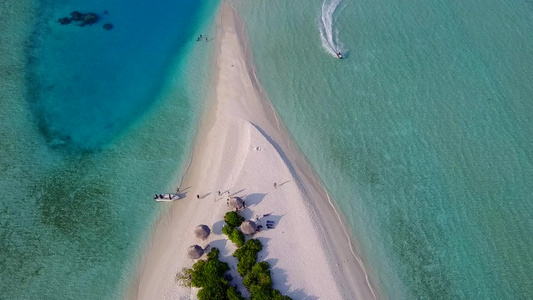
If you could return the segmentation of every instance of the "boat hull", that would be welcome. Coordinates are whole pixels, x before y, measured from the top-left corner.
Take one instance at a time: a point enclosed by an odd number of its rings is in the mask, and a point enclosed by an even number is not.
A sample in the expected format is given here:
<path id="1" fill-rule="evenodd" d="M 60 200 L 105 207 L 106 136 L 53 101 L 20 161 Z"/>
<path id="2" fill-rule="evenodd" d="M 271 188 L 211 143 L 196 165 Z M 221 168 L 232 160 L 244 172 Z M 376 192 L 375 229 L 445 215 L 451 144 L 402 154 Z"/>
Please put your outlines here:
<path id="1" fill-rule="evenodd" d="M 158 202 L 169 202 L 174 201 L 180 199 L 179 195 L 177 194 L 168 193 L 164 194 L 154 195 L 154 200 Z"/>

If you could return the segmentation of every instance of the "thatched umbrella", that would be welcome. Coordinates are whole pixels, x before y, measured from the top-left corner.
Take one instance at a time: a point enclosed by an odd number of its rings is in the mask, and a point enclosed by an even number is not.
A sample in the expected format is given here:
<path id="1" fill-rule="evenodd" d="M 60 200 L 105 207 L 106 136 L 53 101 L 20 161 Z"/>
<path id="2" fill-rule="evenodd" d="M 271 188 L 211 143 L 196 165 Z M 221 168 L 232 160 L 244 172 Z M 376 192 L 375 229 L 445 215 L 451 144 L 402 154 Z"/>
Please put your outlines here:
<path id="1" fill-rule="evenodd" d="M 239 197 L 231 197 L 229 200 L 229 204 L 230 208 L 239 210 L 243 209 L 245 205 L 243 200 Z"/>
<path id="2" fill-rule="evenodd" d="M 257 228 L 256 224 L 252 221 L 248 220 L 242 223 L 240 228 L 243 233 L 249 235 L 253 234 L 256 232 Z"/>
<path id="3" fill-rule="evenodd" d="M 188 257 L 192 259 L 197 259 L 201 257 L 203 255 L 204 251 L 199 245 L 193 245 L 189 247 L 188 252 Z"/>
<path id="4" fill-rule="evenodd" d="M 196 237 L 202 239 L 202 240 L 206 240 L 210 233 L 210 230 L 208 226 L 206 225 L 201 224 L 196 227 L 194 231 Z"/>

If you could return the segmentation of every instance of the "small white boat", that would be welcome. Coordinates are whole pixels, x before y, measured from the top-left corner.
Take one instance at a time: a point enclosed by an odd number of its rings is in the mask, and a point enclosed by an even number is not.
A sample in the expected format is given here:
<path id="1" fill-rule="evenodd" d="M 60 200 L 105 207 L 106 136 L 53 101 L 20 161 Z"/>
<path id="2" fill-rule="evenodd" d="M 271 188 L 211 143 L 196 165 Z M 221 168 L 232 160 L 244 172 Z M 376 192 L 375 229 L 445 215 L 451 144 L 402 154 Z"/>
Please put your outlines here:
<path id="1" fill-rule="evenodd" d="M 339 59 L 343 59 L 344 58 L 341 52 L 337 52 L 336 54 Z"/>
<path id="2" fill-rule="evenodd" d="M 174 201 L 180 199 L 179 195 L 174 193 L 167 193 L 163 194 L 156 194 L 154 197 L 155 201 L 162 202 L 167 202 Z"/>

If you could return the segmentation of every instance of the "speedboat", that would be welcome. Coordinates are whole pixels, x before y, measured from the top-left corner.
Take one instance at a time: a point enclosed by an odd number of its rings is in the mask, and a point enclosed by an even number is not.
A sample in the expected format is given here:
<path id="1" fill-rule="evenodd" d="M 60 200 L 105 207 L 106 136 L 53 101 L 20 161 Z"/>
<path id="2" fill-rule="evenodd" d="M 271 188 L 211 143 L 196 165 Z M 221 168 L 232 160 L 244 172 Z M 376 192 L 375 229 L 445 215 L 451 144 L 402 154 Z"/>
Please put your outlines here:
<path id="1" fill-rule="evenodd" d="M 180 199 L 179 195 L 174 193 L 167 193 L 163 194 L 156 194 L 154 197 L 155 201 L 162 202 L 167 202 L 174 201 Z"/>
<path id="2" fill-rule="evenodd" d="M 343 59 L 344 58 L 341 52 L 337 52 L 336 54 L 339 59 Z"/>

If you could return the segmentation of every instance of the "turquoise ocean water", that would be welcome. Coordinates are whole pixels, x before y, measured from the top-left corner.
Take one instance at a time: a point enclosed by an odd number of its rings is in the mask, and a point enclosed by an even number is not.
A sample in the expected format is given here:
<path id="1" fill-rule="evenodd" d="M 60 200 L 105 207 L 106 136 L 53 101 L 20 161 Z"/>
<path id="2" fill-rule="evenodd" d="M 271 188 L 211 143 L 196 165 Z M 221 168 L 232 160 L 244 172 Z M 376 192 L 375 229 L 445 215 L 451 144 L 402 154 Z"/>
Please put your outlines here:
<path id="1" fill-rule="evenodd" d="M 385 297 L 392 299 L 530 299 L 533 294 L 533 130 L 533 5 L 527 1 L 451 1 L 313 0 L 304 5 L 299 1 L 238 1 L 238 8 L 246 22 L 260 79 L 287 126 L 347 218 L 367 266 L 378 280 Z M 347 58 L 341 61 L 331 54 L 338 48 Z"/>
<path id="2" fill-rule="evenodd" d="M 0 2 L 0 172 L 0 299 L 121 299 L 135 270 L 145 240 L 161 208 L 151 199 L 154 193 L 174 189 L 190 147 L 197 119 L 208 93 L 206 86 L 212 43 L 196 43 L 196 36 L 211 28 L 218 1 L 159 1 L 155 3 L 136 1 L 40 1 L 21 0 Z M 97 12 L 103 19 L 93 26 L 59 25 L 57 19 L 68 15 L 73 10 Z M 102 24 L 110 22 L 115 26 L 111 31 L 102 30 Z"/>
<path id="3" fill-rule="evenodd" d="M 366 264 L 388 299 L 526 299 L 532 296 L 533 200 L 533 127 L 529 125 L 533 109 L 533 5 L 526 1 L 350 1 L 289 1 L 235 1 L 248 27 L 260 80 L 296 140 L 348 220 Z M 196 36 L 212 26 L 217 1 L 160 1 L 154 4 L 136 1 L 53 1 L 19 0 L 0 3 L 0 191 L 0 299 L 120 299 L 135 269 L 141 247 L 159 211 L 150 195 L 175 187 L 179 169 L 185 162 L 197 120 L 210 89 L 206 89 L 211 44 L 194 42 Z M 75 10 L 96 12 L 103 16 L 102 22 L 91 27 L 61 26 L 55 21 Z M 339 48 L 347 59 L 339 61 L 330 53 Z M 116 27 L 110 32 L 100 26 L 108 21 Z"/>

